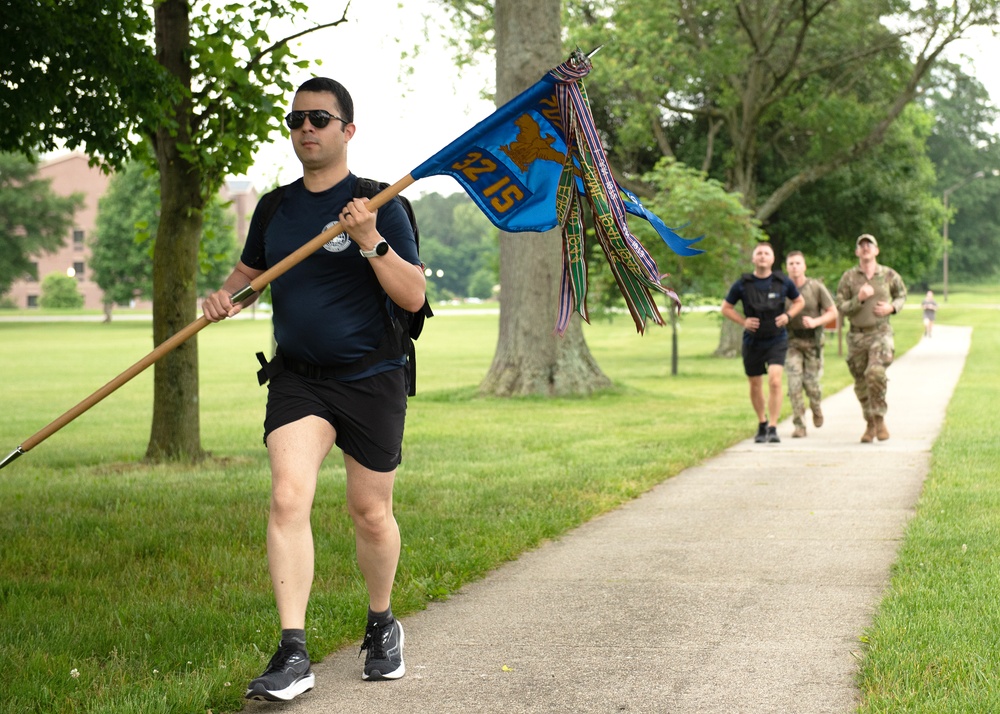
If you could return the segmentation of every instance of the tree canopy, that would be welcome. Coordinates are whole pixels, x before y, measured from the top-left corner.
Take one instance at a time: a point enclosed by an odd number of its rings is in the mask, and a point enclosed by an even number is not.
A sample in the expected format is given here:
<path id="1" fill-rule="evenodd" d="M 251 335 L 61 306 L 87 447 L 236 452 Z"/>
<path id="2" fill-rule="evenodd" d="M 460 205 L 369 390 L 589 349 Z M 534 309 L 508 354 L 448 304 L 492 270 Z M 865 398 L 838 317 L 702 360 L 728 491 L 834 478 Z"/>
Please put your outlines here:
<path id="1" fill-rule="evenodd" d="M 950 190 L 949 205 L 949 251 L 950 269 L 953 279 L 979 281 L 993 278 L 1000 273 L 1000 177 L 992 173 L 1000 168 L 1000 139 L 993 128 L 1000 116 L 1000 111 L 990 104 L 987 92 L 976 78 L 967 74 L 955 63 L 943 63 L 935 72 L 936 82 L 923 101 L 938 119 L 927 141 L 928 153 L 937 168 L 937 195 Z M 935 264 L 932 273 L 926 276 L 927 282 L 940 280 L 939 266 Z"/>
<path id="2" fill-rule="evenodd" d="M 619 181 L 646 198 L 657 189 L 642 178 L 665 157 L 695 168 L 738 195 L 781 250 L 803 249 L 834 267 L 843 241 L 865 231 L 879 231 L 900 269 L 910 276 L 925 275 L 941 253 L 938 232 L 943 216 L 926 143 L 932 139 L 933 117 L 917 100 L 936 80 L 931 74 L 945 49 L 973 26 L 996 24 L 998 0 L 912 4 L 887 0 L 807 0 L 791 3 L 736 0 L 567 0 L 564 7 L 568 46 L 601 47 L 587 82 L 592 108 Z M 464 59 L 489 47 L 490 3 L 483 0 L 441 0 L 455 12 L 456 23 L 475 29 L 454 42 Z M 704 245 L 713 253 L 728 250 L 709 235 Z"/>
<path id="3" fill-rule="evenodd" d="M 885 261 L 910 281 L 917 280 L 935 265 L 940 255 L 940 228 L 943 212 L 935 188 L 935 169 L 927 153 L 926 143 L 934 125 L 933 117 L 919 106 L 911 105 L 887 132 L 885 140 L 863 157 L 820 179 L 804 186 L 778 209 L 765 227 L 780 256 L 791 250 L 802 250 L 808 257 L 811 276 L 825 278 L 828 285 L 835 285 L 843 271 L 856 261 L 853 250 L 854 239 L 864 232 L 878 236 Z"/>
<path id="4" fill-rule="evenodd" d="M 758 0 L 596 0 L 570 1 L 571 41 L 584 46 L 606 44 L 593 76 L 605 109 L 604 125 L 618 168 L 637 177 L 663 154 L 703 169 L 743 196 L 744 203 L 765 223 L 788 198 L 810 183 L 866 156 L 886 138 L 888 130 L 915 98 L 942 51 L 972 26 L 996 23 L 997 0 L 918 5 L 860 0 L 806 0 L 789 4 Z"/>
<path id="5" fill-rule="evenodd" d="M 95 232 L 92 239 L 90 265 L 94 280 L 103 291 L 107 309 L 116 304 L 126 304 L 133 299 L 150 299 L 152 295 L 152 257 L 159 220 L 159 186 L 156 173 L 141 163 L 133 162 L 112 177 L 107 191 L 100 201 Z M 203 238 L 199 246 L 199 268 L 197 279 L 199 294 L 214 290 L 225 280 L 239 255 L 232 214 L 226 211 L 220 199 L 214 198 L 206 210 Z"/>
<path id="6" fill-rule="evenodd" d="M 19 151 L 29 156 L 64 146 L 80 148 L 92 158 L 116 167 L 127 160 L 138 137 L 149 134 L 151 126 L 163 117 L 164 101 L 177 89 L 158 65 L 151 49 L 153 37 L 152 17 L 142 0 L 79 0 L 57 3 L 47 0 L 9 0 L 0 19 L 0 33 L 5 39 L 0 45 L 0 103 L 0 150 Z"/>

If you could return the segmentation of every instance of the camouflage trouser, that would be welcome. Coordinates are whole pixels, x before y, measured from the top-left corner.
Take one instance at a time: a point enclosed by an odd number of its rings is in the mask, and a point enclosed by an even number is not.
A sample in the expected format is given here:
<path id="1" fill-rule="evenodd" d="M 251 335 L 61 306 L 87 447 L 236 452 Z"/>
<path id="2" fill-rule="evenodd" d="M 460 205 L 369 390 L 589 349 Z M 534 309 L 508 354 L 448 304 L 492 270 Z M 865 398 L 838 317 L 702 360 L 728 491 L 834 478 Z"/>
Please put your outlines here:
<path id="1" fill-rule="evenodd" d="M 870 332 L 849 332 L 847 362 L 849 370 L 855 382 L 854 389 L 866 419 L 876 416 L 885 416 L 887 409 L 886 399 L 887 383 L 886 368 L 892 363 L 894 355 L 894 342 L 892 330 L 887 323 L 877 330 Z"/>
<path id="2" fill-rule="evenodd" d="M 823 347 L 813 339 L 790 337 L 785 362 L 785 372 L 788 384 L 788 392 L 792 407 L 794 424 L 798 427 L 804 427 L 805 401 L 803 394 L 808 396 L 811 407 L 814 409 L 820 406 L 822 395 L 820 384 L 823 368 Z"/>

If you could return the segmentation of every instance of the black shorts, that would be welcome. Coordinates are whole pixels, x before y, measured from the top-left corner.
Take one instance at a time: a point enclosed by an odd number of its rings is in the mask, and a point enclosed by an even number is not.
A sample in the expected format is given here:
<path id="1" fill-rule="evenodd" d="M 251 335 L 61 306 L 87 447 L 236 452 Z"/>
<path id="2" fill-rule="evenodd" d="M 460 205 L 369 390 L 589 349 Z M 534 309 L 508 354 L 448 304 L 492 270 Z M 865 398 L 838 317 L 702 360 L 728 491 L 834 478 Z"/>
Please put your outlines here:
<path id="1" fill-rule="evenodd" d="M 268 395 L 264 428 L 264 444 L 271 431 L 308 416 L 318 416 L 327 420 L 336 431 L 336 445 L 368 469 L 381 472 L 392 472 L 401 462 L 401 450 L 407 402 L 407 369 L 399 368 L 354 381 L 339 381 L 335 379 L 311 379 L 284 370 L 268 382 Z"/>
<path id="2" fill-rule="evenodd" d="M 784 366 L 788 347 L 787 334 L 764 340 L 744 340 L 742 347 L 742 354 L 745 373 L 748 377 L 765 375 L 769 365 L 779 365 Z"/>

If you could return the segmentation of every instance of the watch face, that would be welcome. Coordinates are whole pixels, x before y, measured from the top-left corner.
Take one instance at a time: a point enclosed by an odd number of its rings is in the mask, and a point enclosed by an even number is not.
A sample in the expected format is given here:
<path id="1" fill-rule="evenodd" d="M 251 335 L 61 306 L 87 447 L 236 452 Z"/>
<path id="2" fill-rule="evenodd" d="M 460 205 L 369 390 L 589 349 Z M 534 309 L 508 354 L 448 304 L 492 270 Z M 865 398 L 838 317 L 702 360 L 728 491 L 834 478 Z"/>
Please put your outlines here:
<path id="1" fill-rule="evenodd" d="M 377 256 L 383 256 L 389 251 L 389 244 L 384 240 L 375 246 L 375 252 Z"/>

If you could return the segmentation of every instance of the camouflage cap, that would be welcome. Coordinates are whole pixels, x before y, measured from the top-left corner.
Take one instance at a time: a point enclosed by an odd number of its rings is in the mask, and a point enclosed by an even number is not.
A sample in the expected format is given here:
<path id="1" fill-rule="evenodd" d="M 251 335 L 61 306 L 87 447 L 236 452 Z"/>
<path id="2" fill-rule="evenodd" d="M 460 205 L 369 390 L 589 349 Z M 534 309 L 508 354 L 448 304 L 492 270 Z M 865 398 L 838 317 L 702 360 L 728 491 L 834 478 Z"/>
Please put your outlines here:
<path id="1" fill-rule="evenodd" d="M 867 234 L 863 234 L 857 238 L 856 242 L 856 246 L 860 246 L 863 241 L 867 241 L 871 242 L 873 246 L 878 247 L 878 243 L 874 236 Z"/>

